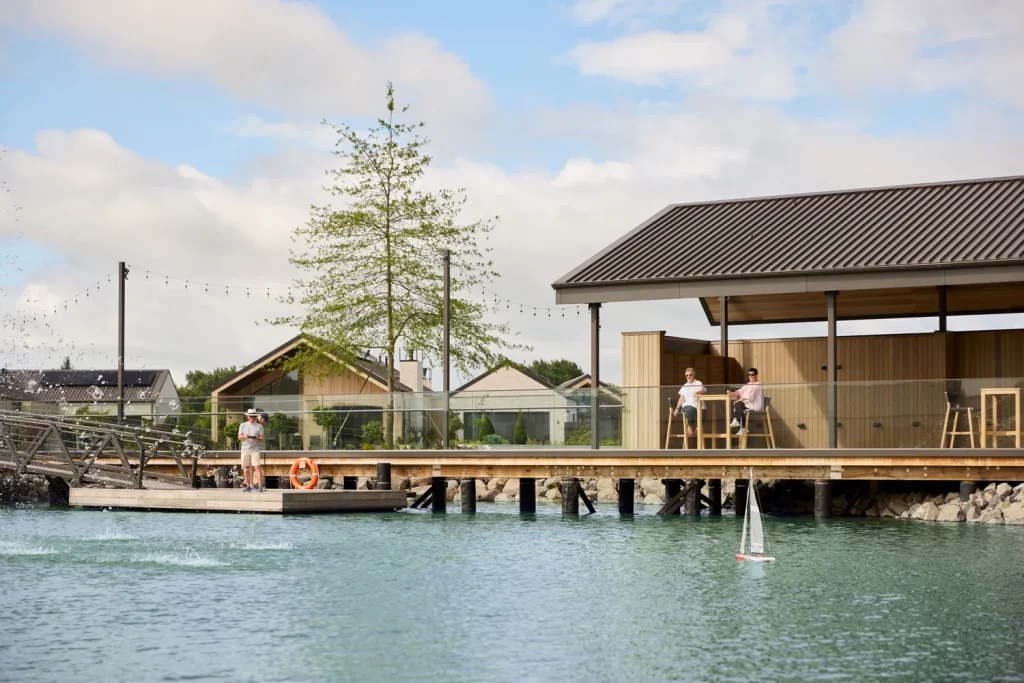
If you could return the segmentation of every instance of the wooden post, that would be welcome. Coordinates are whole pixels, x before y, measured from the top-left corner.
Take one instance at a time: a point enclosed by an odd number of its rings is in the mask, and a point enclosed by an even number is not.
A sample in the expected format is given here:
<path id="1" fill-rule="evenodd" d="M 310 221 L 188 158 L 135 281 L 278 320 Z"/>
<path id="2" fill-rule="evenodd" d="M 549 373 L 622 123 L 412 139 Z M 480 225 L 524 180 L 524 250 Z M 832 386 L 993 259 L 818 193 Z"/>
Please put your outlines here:
<path id="1" fill-rule="evenodd" d="M 938 314 L 939 332 L 947 332 L 947 290 L 945 285 L 938 286 Z"/>
<path id="2" fill-rule="evenodd" d="M 536 478 L 520 478 L 519 483 L 520 487 L 519 492 L 519 505 L 521 513 L 532 513 L 536 512 Z"/>
<path id="3" fill-rule="evenodd" d="M 634 479 L 618 479 L 618 510 L 620 515 L 634 515 Z"/>
<path id="4" fill-rule="evenodd" d="M 599 420 L 599 387 L 600 369 L 599 365 L 600 346 L 599 342 L 600 332 L 600 303 L 593 303 L 589 304 L 591 315 L 591 449 L 600 449 Z"/>
<path id="5" fill-rule="evenodd" d="M 233 488 L 233 479 L 231 475 L 231 468 L 227 466 L 222 466 L 218 468 L 218 488 Z"/>
<path id="6" fill-rule="evenodd" d="M 708 498 L 710 502 L 709 509 L 709 514 L 714 515 L 721 515 L 721 479 L 710 479 L 707 481 L 708 487 Z"/>
<path id="7" fill-rule="evenodd" d="M 391 486 L 391 463 L 378 463 L 377 465 L 376 490 L 390 490 Z"/>
<path id="8" fill-rule="evenodd" d="M 700 499 L 702 484 L 699 480 L 692 480 L 688 483 L 693 485 L 686 495 L 683 507 L 687 516 L 695 516 L 699 517 L 701 513 Z"/>
<path id="9" fill-rule="evenodd" d="M 965 502 L 969 500 L 971 495 L 976 491 L 977 486 L 975 482 L 969 481 L 961 481 L 959 485 L 959 499 L 961 502 Z"/>
<path id="10" fill-rule="evenodd" d="M 837 378 L 837 314 L 836 307 L 837 292 L 831 291 L 826 293 L 828 326 L 827 351 L 827 409 L 828 431 L 828 447 L 834 449 L 838 447 Z"/>
<path id="11" fill-rule="evenodd" d="M 443 477 L 432 477 L 431 482 L 431 508 L 432 512 L 446 512 L 446 507 L 447 499 L 446 495 L 447 491 L 447 480 Z"/>
<path id="12" fill-rule="evenodd" d="M 463 513 L 476 513 L 477 502 L 476 489 L 476 478 L 466 478 L 460 480 L 460 486 L 461 508 Z"/>
<path id="13" fill-rule="evenodd" d="M 49 499 L 49 506 L 52 508 L 64 508 L 69 506 L 70 487 L 64 479 L 59 477 L 47 476 Z"/>
<path id="14" fill-rule="evenodd" d="M 664 479 L 663 483 L 665 487 L 665 494 L 664 498 L 666 503 L 679 495 L 682 485 L 682 480 L 678 479 Z M 676 515 L 680 514 L 678 508 L 670 514 Z"/>
<path id="15" fill-rule="evenodd" d="M 815 518 L 830 518 L 832 510 L 831 485 L 831 480 L 816 480 L 814 486 L 814 514 Z"/>
<path id="16" fill-rule="evenodd" d="M 354 476 L 343 476 L 343 490 L 356 490 L 358 486 L 358 477 Z"/>
<path id="17" fill-rule="evenodd" d="M 580 484 L 576 478 L 563 478 L 561 494 L 562 496 L 562 514 L 579 515 L 579 496 L 577 488 Z"/>
<path id="18" fill-rule="evenodd" d="M 735 482 L 735 492 L 734 496 L 735 502 L 735 512 L 738 517 L 744 515 L 747 507 L 747 502 L 749 483 L 748 479 L 737 479 Z"/>
<path id="19" fill-rule="evenodd" d="M 729 379 L 728 326 L 728 296 L 720 296 L 720 350 L 724 360 L 723 371 L 723 384 L 729 384 Z M 727 410 L 726 420 L 728 425 L 729 416 Z M 698 447 L 702 447 L 701 443 Z"/>

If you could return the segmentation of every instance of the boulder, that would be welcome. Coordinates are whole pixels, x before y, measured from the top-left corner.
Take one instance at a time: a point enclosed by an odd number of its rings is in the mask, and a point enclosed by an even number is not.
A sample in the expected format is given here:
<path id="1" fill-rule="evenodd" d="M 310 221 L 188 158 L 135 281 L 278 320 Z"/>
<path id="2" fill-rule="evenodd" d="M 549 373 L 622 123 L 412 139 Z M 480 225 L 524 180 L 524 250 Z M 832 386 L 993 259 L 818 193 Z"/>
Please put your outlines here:
<path id="1" fill-rule="evenodd" d="M 411 481 L 411 487 L 415 488 L 425 486 L 430 486 L 432 479 L 429 477 L 420 477 L 422 478 L 417 478 Z"/>
<path id="2" fill-rule="evenodd" d="M 902 519 L 908 519 L 910 518 L 910 514 L 909 509 L 903 512 L 899 517 Z"/>
<path id="3" fill-rule="evenodd" d="M 373 488 L 372 483 L 375 479 L 368 477 L 357 477 L 357 490 L 367 490 Z"/>
<path id="4" fill-rule="evenodd" d="M 1019 502 L 1015 503 L 1012 503 L 1001 510 L 1004 522 L 1007 524 L 1020 525 L 1024 525 L 1024 503 Z"/>
<path id="5" fill-rule="evenodd" d="M 502 492 L 496 495 L 493 502 L 510 502 L 514 500 L 513 496 L 502 491 Z"/>
<path id="6" fill-rule="evenodd" d="M 934 521 L 938 518 L 940 511 L 937 505 L 934 502 L 928 501 L 923 503 L 922 503 L 915 513 L 912 514 L 912 518 L 925 521 Z"/>
<path id="7" fill-rule="evenodd" d="M 546 491 L 544 496 L 549 500 L 555 501 L 559 501 L 562 499 L 562 495 L 560 491 L 556 488 L 551 488 Z"/>
<path id="8" fill-rule="evenodd" d="M 952 492 L 945 495 L 944 503 L 950 503 L 959 500 L 959 492 Z"/>
<path id="9" fill-rule="evenodd" d="M 617 482 L 615 479 L 603 478 L 598 480 L 596 489 L 597 491 L 597 500 L 601 502 L 618 502 L 618 497 Z"/>
<path id="10" fill-rule="evenodd" d="M 887 507 L 879 513 L 879 517 L 886 518 L 893 518 L 897 516 L 891 509 Z"/>
<path id="11" fill-rule="evenodd" d="M 520 480 L 517 478 L 509 478 L 506 482 L 502 489 L 502 493 L 506 494 L 511 497 L 518 494 L 520 490 Z"/>
<path id="12" fill-rule="evenodd" d="M 902 516 L 903 512 L 907 511 L 910 506 L 902 496 L 897 497 L 892 497 L 889 502 L 888 508 L 897 516 Z"/>
<path id="13" fill-rule="evenodd" d="M 866 509 L 863 514 L 867 517 L 877 517 L 879 513 L 878 507 L 876 505 L 872 505 Z"/>
<path id="14" fill-rule="evenodd" d="M 428 485 L 417 486 L 412 488 L 411 491 L 414 497 L 417 498 L 431 487 Z"/>
<path id="15" fill-rule="evenodd" d="M 1022 492 L 1024 492 L 1024 483 L 1022 483 L 1015 486 L 1013 487 L 1013 491 L 1018 494 Z"/>
<path id="16" fill-rule="evenodd" d="M 1002 496 L 1000 497 L 1006 498 L 1013 492 L 1013 488 L 1007 483 L 999 483 L 996 488 L 996 494 Z"/>
<path id="17" fill-rule="evenodd" d="M 459 489 L 455 488 L 447 488 L 445 493 L 446 501 L 450 502 L 454 501 L 456 497 L 459 493 Z"/>
<path id="18" fill-rule="evenodd" d="M 332 478 L 332 481 L 335 488 L 343 488 L 344 484 L 344 476 L 337 476 Z"/>
<path id="19" fill-rule="evenodd" d="M 964 521 L 965 515 L 958 502 L 949 502 L 939 508 L 939 514 L 936 521 L 947 522 L 957 522 Z"/>
<path id="20" fill-rule="evenodd" d="M 493 502 L 500 493 L 497 489 L 487 489 L 482 487 L 478 487 L 477 498 L 478 501 L 489 502 Z"/>
<path id="21" fill-rule="evenodd" d="M 660 506 L 664 504 L 664 500 L 662 497 L 652 493 L 645 495 L 642 501 L 644 505 L 655 505 Z"/>
<path id="22" fill-rule="evenodd" d="M 832 508 L 833 514 L 841 514 L 845 513 L 849 504 L 848 500 L 845 495 L 841 495 L 833 499 L 832 504 Z"/>
<path id="23" fill-rule="evenodd" d="M 496 477 L 489 480 L 486 486 L 488 490 L 500 490 L 508 480 L 507 478 L 502 478 Z"/>
<path id="24" fill-rule="evenodd" d="M 557 487 L 560 482 L 560 478 L 555 477 L 553 478 L 549 478 L 544 481 L 544 485 L 543 490 L 548 490 L 557 488 Z M 538 490 L 541 490 L 539 483 L 538 484 Z"/>
<path id="25" fill-rule="evenodd" d="M 945 501 L 945 496 L 939 495 L 931 499 L 932 503 L 937 506 L 945 504 L 946 500 Z"/>
<path id="26" fill-rule="evenodd" d="M 915 503 L 908 508 L 907 513 L 908 518 L 916 519 L 920 518 L 915 516 L 921 508 L 922 504 L 920 503 Z"/>
<path id="27" fill-rule="evenodd" d="M 664 500 L 665 490 L 665 486 L 662 484 L 660 479 L 654 478 L 644 478 L 639 483 L 639 487 L 641 492 L 645 498 L 650 495 L 655 495 Z"/>
<path id="28" fill-rule="evenodd" d="M 447 479 L 446 482 L 446 489 L 458 489 L 460 486 L 460 479 Z"/>
<path id="29" fill-rule="evenodd" d="M 331 479 L 327 477 L 319 480 L 315 488 L 318 490 L 327 490 L 331 489 L 333 485 Z"/>
<path id="30" fill-rule="evenodd" d="M 405 477 L 399 477 L 391 479 L 391 490 L 407 490 L 410 486 L 410 480 Z"/>
<path id="31" fill-rule="evenodd" d="M 997 485 L 993 482 L 986 486 L 983 490 L 985 492 L 995 492 Z"/>
<path id="32" fill-rule="evenodd" d="M 907 497 L 907 501 L 909 505 L 918 504 L 924 502 L 925 498 L 924 494 L 920 492 L 914 492 Z"/>
<path id="33" fill-rule="evenodd" d="M 990 507 L 982 512 L 978 521 L 982 523 L 997 524 L 1001 524 L 1004 522 L 1002 509 Z"/>
<path id="34" fill-rule="evenodd" d="M 973 504 L 968 504 L 965 509 L 965 521 L 971 523 L 975 523 L 979 522 L 983 511 Z"/>

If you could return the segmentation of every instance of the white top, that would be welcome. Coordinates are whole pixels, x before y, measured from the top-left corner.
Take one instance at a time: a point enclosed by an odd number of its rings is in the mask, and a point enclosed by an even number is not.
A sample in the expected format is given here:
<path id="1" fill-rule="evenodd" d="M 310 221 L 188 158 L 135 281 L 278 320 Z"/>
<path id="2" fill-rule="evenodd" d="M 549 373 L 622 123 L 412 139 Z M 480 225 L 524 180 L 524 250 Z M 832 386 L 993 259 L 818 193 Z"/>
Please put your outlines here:
<path id="1" fill-rule="evenodd" d="M 741 386 L 737 393 L 739 397 L 746 405 L 749 410 L 760 411 L 764 409 L 764 392 L 763 385 L 759 382 L 752 382 Z"/>
<path id="2" fill-rule="evenodd" d="M 683 385 L 678 392 L 683 398 L 683 406 L 691 406 L 695 408 L 697 407 L 696 398 L 698 389 L 703 386 L 701 380 L 694 380 Z"/>

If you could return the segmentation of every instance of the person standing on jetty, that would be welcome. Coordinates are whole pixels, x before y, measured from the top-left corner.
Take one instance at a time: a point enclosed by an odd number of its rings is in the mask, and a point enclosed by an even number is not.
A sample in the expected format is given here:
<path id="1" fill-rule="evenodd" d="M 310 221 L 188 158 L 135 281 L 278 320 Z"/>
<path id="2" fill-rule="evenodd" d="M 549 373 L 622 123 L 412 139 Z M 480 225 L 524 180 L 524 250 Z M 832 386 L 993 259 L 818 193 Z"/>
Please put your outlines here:
<path id="1" fill-rule="evenodd" d="M 261 460 L 261 447 L 264 436 L 263 426 L 257 420 L 258 412 L 251 407 L 246 414 L 246 422 L 239 425 L 238 437 L 241 453 L 241 463 L 243 468 L 244 480 L 243 492 L 251 492 L 255 482 L 257 492 L 263 492 Z"/>

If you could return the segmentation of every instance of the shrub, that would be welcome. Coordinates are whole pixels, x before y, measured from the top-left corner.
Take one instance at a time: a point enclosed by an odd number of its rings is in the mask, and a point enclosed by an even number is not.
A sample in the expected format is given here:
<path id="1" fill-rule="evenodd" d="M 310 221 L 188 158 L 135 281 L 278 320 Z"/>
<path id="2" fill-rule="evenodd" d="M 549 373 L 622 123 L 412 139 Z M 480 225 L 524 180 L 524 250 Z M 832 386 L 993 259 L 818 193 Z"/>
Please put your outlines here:
<path id="1" fill-rule="evenodd" d="M 591 438 L 591 431 L 589 426 L 580 426 L 567 433 L 565 439 L 565 445 L 584 446 L 590 446 Z"/>
<path id="2" fill-rule="evenodd" d="M 528 438 L 524 418 L 522 411 L 519 411 L 513 437 L 512 443 L 519 445 L 526 445 Z"/>
<path id="3" fill-rule="evenodd" d="M 383 442 L 384 438 L 384 432 L 382 423 L 378 421 L 371 421 L 362 426 L 362 440 L 364 444 L 378 444 Z"/>
<path id="4" fill-rule="evenodd" d="M 448 428 L 448 434 L 449 442 L 453 442 L 457 440 L 457 432 L 464 428 L 464 424 L 456 413 L 450 411 L 449 415 Z"/>
<path id="5" fill-rule="evenodd" d="M 495 431 L 492 423 L 489 417 L 484 413 L 478 421 L 478 437 L 482 442 L 488 435 L 494 435 Z"/>
<path id="6" fill-rule="evenodd" d="M 496 433 L 492 433 L 485 436 L 481 439 L 481 443 L 489 445 L 500 445 L 510 443 L 505 439 Z"/>
<path id="7" fill-rule="evenodd" d="M 313 409 L 313 417 L 315 424 L 326 429 L 335 425 L 337 418 L 337 412 L 332 408 L 326 407 L 321 405 Z"/>

